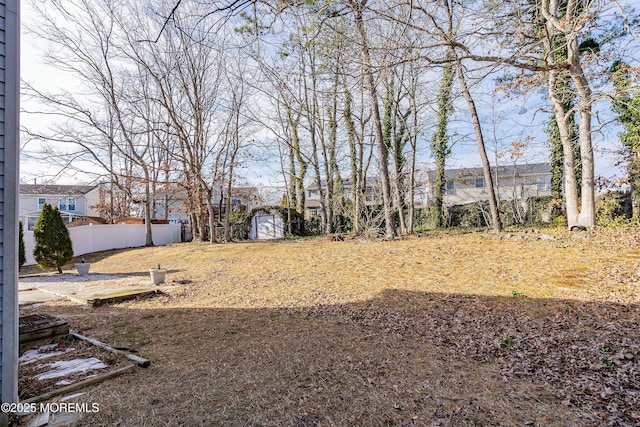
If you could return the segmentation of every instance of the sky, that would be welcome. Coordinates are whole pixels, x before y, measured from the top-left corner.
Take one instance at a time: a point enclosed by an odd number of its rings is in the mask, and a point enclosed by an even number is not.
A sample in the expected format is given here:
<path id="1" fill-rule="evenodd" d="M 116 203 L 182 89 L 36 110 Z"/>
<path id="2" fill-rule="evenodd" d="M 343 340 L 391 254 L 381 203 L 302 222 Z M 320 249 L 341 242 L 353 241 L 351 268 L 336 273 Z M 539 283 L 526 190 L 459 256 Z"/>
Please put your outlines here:
<path id="1" fill-rule="evenodd" d="M 524 98 L 508 99 L 497 96 L 485 96 L 477 100 L 486 138 L 489 158 L 493 162 L 495 158 L 495 139 L 501 141 L 497 152 L 504 151 L 510 142 L 525 139 L 528 135 L 533 138 L 525 150 L 523 161 L 530 163 L 548 161 L 548 149 L 545 142 L 547 137 L 542 131 L 549 115 L 543 110 L 549 108 L 543 93 L 535 93 Z M 72 88 L 78 84 L 63 72 L 45 64 L 42 59 L 48 48 L 47 42 L 40 40 L 26 29 L 33 21 L 33 12 L 28 1 L 22 1 L 21 17 L 24 26 L 21 36 L 21 78 L 44 90 L 62 87 Z M 38 146 L 23 137 L 24 153 L 21 163 L 21 180 L 28 183 L 53 181 L 64 184 L 82 184 L 90 182 L 94 177 L 81 174 L 57 174 L 58 170 L 46 159 L 36 160 L 30 155 L 37 154 Z M 452 168 L 480 166 L 480 161 L 465 105 L 461 103 L 458 110 L 452 117 L 450 128 L 455 144 L 447 166 Z M 614 126 L 608 126 L 602 131 L 594 132 L 594 145 L 596 176 L 612 177 L 625 175 L 623 171 L 617 164 L 619 158 L 617 154 L 619 129 Z M 275 187 L 282 185 L 282 180 L 278 173 L 281 168 L 280 163 L 272 161 L 248 163 L 244 168 L 245 184 Z M 34 129 L 45 129 L 53 123 L 46 117 L 23 113 L 21 117 L 21 126 Z M 612 117 L 605 103 L 598 107 L 599 119 L 607 123 Z M 40 107 L 27 99 L 22 99 L 22 109 L 36 110 Z M 483 91 L 492 91 L 493 81 L 484 82 Z M 422 161 L 427 165 L 431 162 L 427 153 L 423 153 Z M 597 118 L 594 122 L 594 129 L 598 128 Z"/>

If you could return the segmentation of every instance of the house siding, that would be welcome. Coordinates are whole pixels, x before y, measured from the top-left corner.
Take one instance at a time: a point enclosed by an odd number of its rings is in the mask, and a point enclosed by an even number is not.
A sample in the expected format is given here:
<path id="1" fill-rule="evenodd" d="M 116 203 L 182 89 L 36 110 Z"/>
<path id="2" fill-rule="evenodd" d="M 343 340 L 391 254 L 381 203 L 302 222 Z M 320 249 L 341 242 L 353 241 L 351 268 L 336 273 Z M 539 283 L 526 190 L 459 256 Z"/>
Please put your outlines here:
<path id="1" fill-rule="evenodd" d="M 3 402 L 17 402 L 18 313 L 17 294 L 17 258 L 18 234 L 17 229 L 18 207 L 18 170 L 19 158 L 18 154 L 19 104 L 19 0 L 0 0 L 0 311 L 0 397 Z M 7 414 L 0 414 L 0 425 L 7 424 Z"/>
<path id="2" fill-rule="evenodd" d="M 547 196 L 551 194 L 551 190 L 539 190 L 537 180 L 538 174 L 534 176 L 501 177 L 494 183 L 497 193 L 497 197 L 501 200 L 525 199 L 538 196 Z M 467 179 L 463 180 L 454 180 L 454 194 L 449 194 L 445 195 L 445 204 L 450 205 L 455 205 L 487 200 L 487 193 L 485 188 L 477 188 L 475 184 L 475 179 Z"/>
<path id="3" fill-rule="evenodd" d="M 87 201 L 85 195 L 74 195 L 71 194 L 67 195 L 34 195 L 36 196 L 29 195 L 27 196 L 21 195 L 19 203 L 20 211 L 21 216 L 27 213 L 31 213 L 39 210 L 39 199 L 44 198 L 46 203 L 47 203 L 54 207 L 59 206 L 59 201 L 62 199 L 75 198 L 76 201 L 75 210 L 71 211 L 80 215 L 91 215 L 87 208 Z M 70 211 L 67 207 L 64 211 Z"/>
<path id="4" fill-rule="evenodd" d="M 535 164 L 524 164 L 492 168 L 493 183 L 497 198 L 501 200 L 525 200 L 532 197 L 545 196 L 551 195 L 550 186 L 551 175 L 549 163 L 537 163 Z M 486 187 L 478 187 L 475 182 L 479 180 L 484 181 L 484 171 L 480 168 L 464 168 L 462 169 L 447 169 L 445 172 L 447 184 L 447 192 L 444 197 L 444 202 L 446 206 L 459 205 L 488 200 Z M 435 171 L 429 171 L 426 188 L 427 201 L 434 200 L 435 196 Z M 539 188 L 537 179 L 542 179 L 547 185 Z"/>
<path id="5" fill-rule="evenodd" d="M 19 196 L 19 216 L 23 223 L 25 230 L 33 230 L 41 209 L 40 199 L 54 207 L 58 207 L 63 214 L 63 217 L 72 219 L 84 216 L 101 216 L 99 210 L 95 208 L 99 203 L 99 186 L 40 185 L 21 184 Z M 75 203 L 74 210 L 69 207 L 69 199 L 74 199 Z M 64 200 L 63 206 L 59 203 Z"/>

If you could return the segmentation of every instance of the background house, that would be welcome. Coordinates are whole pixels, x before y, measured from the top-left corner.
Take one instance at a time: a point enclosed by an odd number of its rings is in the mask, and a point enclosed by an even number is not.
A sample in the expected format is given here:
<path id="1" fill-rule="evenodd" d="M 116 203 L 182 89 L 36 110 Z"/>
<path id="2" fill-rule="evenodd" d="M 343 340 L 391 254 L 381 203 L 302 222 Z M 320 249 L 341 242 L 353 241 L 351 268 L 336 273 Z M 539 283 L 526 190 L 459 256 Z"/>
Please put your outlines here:
<path id="1" fill-rule="evenodd" d="M 168 193 L 161 192 L 157 194 L 155 207 L 156 212 L 151 216 L 160 219 L 165 219 L 172 223 L 188 223 L 190 219 L 188 204 L 189 194 L 184 190 Z M 233 187 L 231 194 L 231 212 L 243 214 L 258 206 L 262 202 L 256 187 Z M 220 188 L 216 186 L 212 199 L 213 206 L 215 215 L 220 218 L 225 214 L 225 199 Z M 205 199 L 201 203 L 206 204 Z"/>
<path id="2" fill-rule="evenodd" d="M 233 187 L 231 193 L 231 211 L 238 213 L 245 213 L 250 211 L 262 202 L 256 187 Z"/>
<path id="3" fill-rule="evenodd" d="M 75 185 L 26 184 L 20 184 L 19 197 L 19 214 L 20 218 L 23 222 L 25 230 L 33 230 L 38 217 L 44 203 L 48 203 L 53 206 L 57 206 L 65 222 L 68 223 L 82 217 L 99 217 L 100 215 L 95 207 L 100 203 L 99 186 Z"/>
<path id="4" fill-rule="evenodd" d="M 315 218 L 321 215 L 320 193 L 319 188 L 315 180 L 311 184 L 306 187 L 305 210 L 305 219 Z M 373 206 L 382 204 L 382 190 L 380 184 L 380 179 L 377 177 L 366 177 L 365 200 L 365 205 L 369 206 Z M 353 184 L 350 178 L 343 178 L 344 197 L 349 200 L 352 198 Z M 326 179 L 321 179 L 321 187 L 326 191 Z"/>
<path id="5" fill-rule="evenodd" d="M 551 195 L 551 169 L 548 163 L 529 164 L 492 167 L 492 174 L 497 197 L 501 200 L 524 200 L 531 197 Z M 483 168 L 461 168 L 445 170 L 446 186 L 444 200 L 446 206 L 458 205 L 487 200 L 487 196 Z M 428 203 L 435 199 L 435 171 L 431 170 L 427 172 L 426 194 Z"/>

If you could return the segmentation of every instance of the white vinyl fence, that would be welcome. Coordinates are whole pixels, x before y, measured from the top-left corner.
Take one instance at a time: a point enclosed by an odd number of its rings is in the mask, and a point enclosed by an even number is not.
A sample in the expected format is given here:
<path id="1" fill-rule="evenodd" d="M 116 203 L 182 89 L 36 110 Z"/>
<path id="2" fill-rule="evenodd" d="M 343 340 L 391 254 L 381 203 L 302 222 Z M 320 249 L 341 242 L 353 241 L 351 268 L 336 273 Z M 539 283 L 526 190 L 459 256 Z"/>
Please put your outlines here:
<path id="1" fill-rule="evenodd" d="M 100 251 L 120 248 L 139 247 L 144 246 L 146 241 L 146 226 L 142 224 L 118 224 L 98 225 L 91 224 L 83 226 L 71 227 L 69 231 L 73 246 L 74 256 Z M 155 245 L 163 245 L 181 241 L 181 224 L 152 224 L 152 237 Z M 26 256 L 26 265 L 36 264 L 33 255 L 33 251 L 35 244 L 32 231 L 24 231 L 24 237 Z"/>

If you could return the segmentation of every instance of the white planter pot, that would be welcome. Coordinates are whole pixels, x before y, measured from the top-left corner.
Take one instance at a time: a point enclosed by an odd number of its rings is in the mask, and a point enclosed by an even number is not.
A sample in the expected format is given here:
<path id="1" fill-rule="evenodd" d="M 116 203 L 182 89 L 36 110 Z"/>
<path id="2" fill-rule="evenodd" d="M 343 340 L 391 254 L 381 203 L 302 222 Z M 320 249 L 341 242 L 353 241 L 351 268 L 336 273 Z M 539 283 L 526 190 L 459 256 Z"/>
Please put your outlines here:
<path id="1" fill-rule="evenodd" d="M 150 274 L 152 283 L 158 285 L 165 282 L 165 280 L 167 269 L 165 268 L 152 268 L 150 269 L 149 270 Z"/>
<path id="2" fill-rule="evenodd" d="M 75 266 L 77 270 L 78 275 L 83 276 L 88 275 L 90 266 L 90 263 L 76 263 Z"/>

